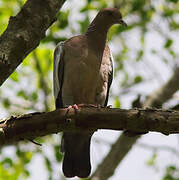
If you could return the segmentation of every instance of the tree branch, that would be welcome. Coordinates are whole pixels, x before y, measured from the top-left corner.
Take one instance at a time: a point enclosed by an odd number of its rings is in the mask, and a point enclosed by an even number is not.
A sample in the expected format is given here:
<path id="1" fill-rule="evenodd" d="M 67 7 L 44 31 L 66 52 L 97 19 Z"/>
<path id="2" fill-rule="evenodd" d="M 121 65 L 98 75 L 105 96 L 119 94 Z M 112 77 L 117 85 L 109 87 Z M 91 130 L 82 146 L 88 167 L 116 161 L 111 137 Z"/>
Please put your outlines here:
<path id="1" fill-rule="evenodd" d="M 106 180 L 114 174 L 115 170 L 120 163 L 127 154 L 132 148 L 136 141 L 142 136 L 128 137 L 123 133 L 120 136 L 112 146 L 110 151 L 99 165 L 96 170 L 93 174 L 90 179 L 93 180 Z M 170 99 L 177 90 L 179 90 L 179 85 L 178 81 L 179 77 L 179 67 L 176 67 L 176 68 L 173 75 L 166 84 L 165 84 L 157 91 L 151 94 L 146 100 L 143 104 L 143 107 L 161 107 L 163 103 Z M 105 164 L 109 165 L 111 166 L 105 166 Z M 111 163 L 112 164 L 114 165 L 112 167 Z"/>
<path id="2" fill-rule="evenodd" d="M 7 28 L 0 38 L 0 87 L 3 83 L 17 67 L 28 54 L 39 45 L 41 39 L 45 37 L 45 32 L 52 24 L 56 19 L 56 15 L 59 10 L 65 1 L 66 0 L 28 0 L 22 8 L 20 12 L 14 17 L 10 17 L 9 23 Z"/>
<path id="3" fill-rule="evenodd" d="M 130 130 L 136 132 L 146 132 L 151 131 L 160 132 L 166 135 L 174 133 L 179 133 L 179 112 L 177 111 L 166 110 L 156 109 L 136 109 L 126 110 L 122 109 L 100 108 L 86 108 L 82 107 L 77 112 L 73 109 L 67 113 L 66 109 L 59 109 L 51 112 L 43 113 L 36 113 L 28 114 L 17 117 L 12 117 L 6 120 L 0 121 L 0 146 L 13 143 L 25 139 L 33 139 L 37 137 L 59 132 L 62 131 L 94 131 L 98 129 L 124 130 Z"/>

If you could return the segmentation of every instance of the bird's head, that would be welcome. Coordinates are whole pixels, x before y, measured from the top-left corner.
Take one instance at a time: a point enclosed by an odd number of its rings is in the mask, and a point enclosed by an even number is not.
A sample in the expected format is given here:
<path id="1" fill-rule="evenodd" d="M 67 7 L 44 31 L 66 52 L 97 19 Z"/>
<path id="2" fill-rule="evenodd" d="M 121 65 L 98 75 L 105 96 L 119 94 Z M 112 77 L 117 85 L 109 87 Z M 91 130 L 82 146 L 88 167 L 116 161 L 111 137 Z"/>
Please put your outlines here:
<path id="1" fill-rule="evenodd" d="M 121 24 L 123 26 L 127 26 L 127 24 L 122 20 L 122 16 L 120 12 L 117 8 L 105 8 L 103 9 L 99 12 L 97 16 L 99 17 L 97 18 L 100 18 L 104 23 L 108 22 L 110 26 L 114 24 Z"/>

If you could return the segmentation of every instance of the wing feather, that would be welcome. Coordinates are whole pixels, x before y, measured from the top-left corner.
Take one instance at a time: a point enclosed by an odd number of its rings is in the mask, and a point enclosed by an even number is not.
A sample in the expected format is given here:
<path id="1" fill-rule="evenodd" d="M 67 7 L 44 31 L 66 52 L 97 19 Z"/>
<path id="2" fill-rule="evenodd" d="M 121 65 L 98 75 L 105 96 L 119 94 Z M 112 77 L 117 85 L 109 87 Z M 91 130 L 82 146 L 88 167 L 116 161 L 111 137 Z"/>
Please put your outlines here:
<path id="1" fill-rule="evenodd" d="M 53 76 L 53 86 L 54 96 L 56 104 L 56 108 L 64 107 L 63 106 L 63 104 L 61 96 L 62 92 L 61 93 L 63 83 L 64 67 L 64 42 L 60 42 L 59 44 L 58 42 L 56 49 L 55 47 L 54 55 L 54 59 Z"/>
<path id="2" fill-rule="evenodd" d="M 108 75 L 108 88 L 107 86 L 108 90 L 107 88 L 107 94 L 106 99 L 104 105 L 105 106 L 107 106 L 109 94 L 110 87 L 112 83 L 113 77 L 113 63 L 114 59 L 110 49 L 109 48 L 110 54 L 110 67 L 111 67 L 109 72 Z"/>

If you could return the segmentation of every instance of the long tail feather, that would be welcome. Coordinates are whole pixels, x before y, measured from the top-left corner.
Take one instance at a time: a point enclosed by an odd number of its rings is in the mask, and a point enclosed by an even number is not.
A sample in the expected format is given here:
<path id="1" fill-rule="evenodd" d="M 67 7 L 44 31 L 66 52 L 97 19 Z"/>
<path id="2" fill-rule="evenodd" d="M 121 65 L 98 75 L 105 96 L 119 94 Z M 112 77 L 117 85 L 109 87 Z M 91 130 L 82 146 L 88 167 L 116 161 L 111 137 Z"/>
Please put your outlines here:
<path id="1" fill-rule="evenodd" d="M 91 171 L 90 156 L 90 147 L 91 135 L 86 133 L 69 133 L 69 132 L 63 134 L 63 141 L 62 146 L 64 150 L 65 153 L 63 161 L 63 171 L 65 176 L 68 177 L 72 177 L 77 176 L 81 178 L 83 178 L 88 177 Z"/>

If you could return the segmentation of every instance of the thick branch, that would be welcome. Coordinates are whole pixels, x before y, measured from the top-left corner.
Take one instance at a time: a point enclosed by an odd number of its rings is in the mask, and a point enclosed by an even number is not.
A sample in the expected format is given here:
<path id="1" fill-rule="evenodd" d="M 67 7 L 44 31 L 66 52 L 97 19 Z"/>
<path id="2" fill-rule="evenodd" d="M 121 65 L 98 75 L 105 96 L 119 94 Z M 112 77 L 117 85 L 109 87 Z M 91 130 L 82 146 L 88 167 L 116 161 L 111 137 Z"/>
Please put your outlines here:
<path id="1" fill-rule="evenodd" d="M 33 139 L 37 137 L 47 135 L 53 133 L 57 133 L 61 131 L 94 131 L 98 129 L 126 130 L 129 130 L 137 132 L 144 132 L 153 131 L 160 132 L 167 135 L 174 133 L 179 133 L 179 111 L 174 111 L 154 109 L 135 109 L 127 110 L 121 109 L 99 108 L 80 108 L 76 114 L 72 108 L 66 115 L 66 109 L 59 109 L 51 112 L 45 113 L 34 113 L 25 115 L 18 117 L 11 117 L 10 119 L 1 121 L 0 124 L 0 145 L 10 144 L 24 139 Z"/>
<path id="2" fill-rule="evenodd" d="M 0 86 L 10 75 L 28 54 L 39 45 L 41 39 L 45 37 L 45 32 L 52 24 L 56 19 L 56 15 L 59 10 L 65 1 L 66 0 L 28 0 L 19 13 L 15 17 L 11 17 L 7 28 L 0 38 Z"/>
<path id="3" fill-rule="evenodd" d="M 127 137 L 123 132 L 120 136 L 112 146 L 110 151 L 100 164 L 94 173 L 91 178 L 91 180 L 106 180 L 114 174 L 115 170 L 123 159 L 132 148 L 133 146 L 140 137 L 141 136 L 131 137 Z M 173 75 L 166 84 L 165 84 L 157 91 L 151 94 L 143 104 L 143 107 L 161 107 L 163 103 L 170 99 L 177 90 L 179 90 L 179 85 L 178 81 L 179 77 L 179 68 L 178 66 L 175 70 Z M 110 165 L 110 166 L 105 166 L 105 164 L 110 164 Z M 113 164 L 113 166 L 112 167 L 111 164 Z"/>

